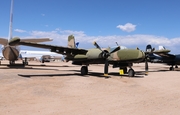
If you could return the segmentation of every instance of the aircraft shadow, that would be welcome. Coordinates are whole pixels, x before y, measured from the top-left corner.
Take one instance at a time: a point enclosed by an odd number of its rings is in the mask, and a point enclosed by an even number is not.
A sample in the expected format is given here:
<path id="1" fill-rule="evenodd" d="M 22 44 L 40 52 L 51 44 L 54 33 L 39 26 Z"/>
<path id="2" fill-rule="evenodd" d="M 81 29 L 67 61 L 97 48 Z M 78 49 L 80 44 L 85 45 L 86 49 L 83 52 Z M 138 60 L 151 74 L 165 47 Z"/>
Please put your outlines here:
<path id="1" fill-rule="evenodd" d="M 134 76 L 130 78 L 144 78 L 145 74 L 144 72 L 135 72 L 135 76 Z M 111 75 L 121 77 L 131 77 L 129 76 L 127 75 L 129 74 L 125 74 L 121 75 L 120 74 L 116 72 L 112 72 L 108 74 Z"/>
<path id="2" fill-rule="evenodd" d="M 30 66 L 37 67 L 35 66 L 40 67 L 72 67 L 72 66 L 64 65 L 48 65 L 44 64 L 38 65 L 29 64 L 28 66 Z M 75 66 L 73 66 L 73 67 L 77 67 Z"/>
<path id="3" fill-rule="evenodd" d="M 7 66 L 1 67 L 0 65 L 0 69 L 28 69 L 41 70 L 57 70 L 59 69 L 55 69 L 45 68 L 38 68 L 25 66 Z"/>
<path id="4" fill-rule="evenodd" d="M 87 77 L 91 77 L 91 76 L 95 77 L 104 78 L 111 78 L 111 76 L 122 77 L 128 77 L 130 76 L 123 74 L 125 75 L 119 75 L 119 74 L 114 72 L 110 72 L 108 76 L 104 76 L 103 73 L 97 72 L 88 72 L 88 74 L 83 76 L 81 75 L 79 70 L 60 70 L 63 71 L 68 71 L 66 72 L 70 71 L 74 71 L 74 73 L 59 74 L 18 74 L 18 76 L 30 78 L 31 77 L 55 77 L 53 76 L 65 77 L 70 76 L 68 77 L 72 76 L 71 77 L 75 75 L 76 76 Z M 141 76 L 145 74 L 142 73 L 141 75 L 140 73 L 133 77 L 134 78 L 142 78 L 145 76 Z"/>

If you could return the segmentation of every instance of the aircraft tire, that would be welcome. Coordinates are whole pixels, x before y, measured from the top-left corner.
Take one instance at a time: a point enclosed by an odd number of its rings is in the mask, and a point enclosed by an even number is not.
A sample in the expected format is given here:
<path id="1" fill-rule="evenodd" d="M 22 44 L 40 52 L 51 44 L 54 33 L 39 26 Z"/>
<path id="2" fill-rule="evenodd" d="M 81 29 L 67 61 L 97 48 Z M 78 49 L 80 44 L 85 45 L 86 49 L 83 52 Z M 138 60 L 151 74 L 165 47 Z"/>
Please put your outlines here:
<path id="1" fill-rule="evenodd" d="M 27 63 L 29 62 L 24 61 L 22 62 L 24 66 L 29 64 Z"/>
<path id="2" fill-rule="evenodd" d="M 172 67 L 170 67 L 169 70 L 172 71 L 175 69 Z"/>
<path id="3" fill-rule="evenodd" d="M 25 64 L 24 60 L 23 62 L 22 62 L 24 66 Z"/>
<path id="4" fill-rule="evenodd" d="M 132 69 L 129 69 L 128 73 L 129 77 L 134 77 L 135 73 L 136 72 Z"/>
<path id="5" fill-rule="evenodd" d="M 81 69 L 81 75 L 87 75 L 88 71 L 88 70 L 87 66 L 82 66 Z"/>

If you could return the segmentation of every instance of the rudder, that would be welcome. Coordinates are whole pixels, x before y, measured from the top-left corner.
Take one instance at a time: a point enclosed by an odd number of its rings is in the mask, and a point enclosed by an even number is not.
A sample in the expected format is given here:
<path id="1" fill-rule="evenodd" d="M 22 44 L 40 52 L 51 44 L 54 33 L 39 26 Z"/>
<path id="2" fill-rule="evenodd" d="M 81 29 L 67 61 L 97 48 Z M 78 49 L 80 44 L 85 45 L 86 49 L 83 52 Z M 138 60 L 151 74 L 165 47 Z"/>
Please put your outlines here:
<path id="1" fill-rule="evenodd" d="M 68 47 L 71 48 L 76 48 L 75 40 L 73 35 L 69 35 L 68 38 Z"/>

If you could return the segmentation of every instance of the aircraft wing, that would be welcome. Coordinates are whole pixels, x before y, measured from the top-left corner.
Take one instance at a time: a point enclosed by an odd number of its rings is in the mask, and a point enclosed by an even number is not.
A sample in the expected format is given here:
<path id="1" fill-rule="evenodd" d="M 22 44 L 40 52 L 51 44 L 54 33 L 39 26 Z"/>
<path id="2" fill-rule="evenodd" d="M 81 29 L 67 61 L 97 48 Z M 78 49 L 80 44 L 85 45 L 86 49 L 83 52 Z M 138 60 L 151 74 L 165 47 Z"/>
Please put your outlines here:
<path id="1" fill-rule="evenodd" d="M 52 41 L 52 39 L 48 38 L 29 38 L 27 39 L 21 39 L 22 42 L 31 42 L 35 43 L 42 42 Z"/>
<path id="2" fill-rule="evenodd" d="M 162 57 L 169 57 L 174 58 L 176 56 L 172 54 L 167 53 L 171 51 L 169 50 L 155 50 L 157 51 L 153 51 L 153 53 L 158 55 Z"/>
<path id="3" fill-rule="evenodd" d="M 51 52 L 54 52 L 65 55 L 72 55 L 75 54 L 73 55 L 80 54 L 86 54 L 87 52 L 87 50 L 83 49 L 71 48 L 60 46 L 52 45 L 44 44 L 40 44 L 36 43 L 26 42 L 21 41 L 16 44 L 21 45 L 22 45 L 34 47 L 48 49 L 50 49 Z"/>
<path id="4" fill-rule="evenodd" d="M 5 45 L 7 45 L 8 41 L 6 38 L 0 38 L 0 44 Z"/>

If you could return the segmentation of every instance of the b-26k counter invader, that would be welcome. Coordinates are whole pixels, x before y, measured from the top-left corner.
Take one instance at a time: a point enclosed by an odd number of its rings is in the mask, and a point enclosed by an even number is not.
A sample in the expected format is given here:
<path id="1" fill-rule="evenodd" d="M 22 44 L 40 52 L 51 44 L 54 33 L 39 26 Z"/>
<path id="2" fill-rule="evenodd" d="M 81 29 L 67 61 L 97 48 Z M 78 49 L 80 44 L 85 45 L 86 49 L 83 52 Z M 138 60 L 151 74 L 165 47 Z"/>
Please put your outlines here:
<path id="1" fill-rule="evenodd" d="M 13 45 L 22 45 L 36 47 L 41 48 L 50 49 L 51 52 L 55 52 L 61 54 L 66 55 L 65 59 L 68 61 L 72 61 L 72 64 L 79 65 L 81 65 L 81 75 L 85 75 L 88 74 L 88 68 L 89 64 L 104 64 L 104 75 L 107 76 L 108 76 L 108 68 L 109 64 L 113 65 L 112 68 L 119 67 L 124 73 L 128 73 L 128 75 L 132 77 L 133 76 L 135 75 L 135 71 L 132 69 L 133 63 L 138 63 L 144 61 L 145 61 L 145 67 L 146 73 L 148 70 L 148 65 L 146 59 L 146 54 L 142 51 L 138 49 L 124 49 L 120 50 L 120 46 L 114 47 L 116 48 L 111 48 L 109 47 L 105 49 L 101 49 L 101 47 L 95 42 L 94 41 L 94 46 L 96 46 L 96 48 L 88 49 L 82 49 L 76 48 L 74 36 L 72 35 L 71 34 L 68 38 L 68 47 L 58 46 L 54 45 L 50 45 L 44 44 L 34 43 L 22 41 L 19 39 L 13 39 L 10 44 Z M 127 67 L 131 68 L 127 71 Z"/>

